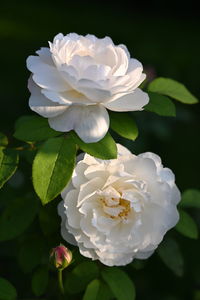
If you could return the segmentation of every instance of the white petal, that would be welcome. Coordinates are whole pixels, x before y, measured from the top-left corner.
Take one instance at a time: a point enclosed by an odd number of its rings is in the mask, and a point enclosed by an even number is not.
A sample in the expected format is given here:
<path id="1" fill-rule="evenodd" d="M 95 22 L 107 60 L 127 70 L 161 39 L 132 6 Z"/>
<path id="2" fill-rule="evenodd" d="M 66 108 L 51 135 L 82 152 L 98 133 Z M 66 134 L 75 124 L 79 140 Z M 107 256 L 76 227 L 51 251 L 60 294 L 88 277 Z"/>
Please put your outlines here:
<path id="1" fill-rule="evenodd" d="M 79 250 L 82 255 L 86 257 L 93 259 L 91 260 L 96 260 L 97 258 L 97 256 L 94 250 L 93 249 L 89 249 L 83 246 L 85 245 L 82 244 L 77 245 L 79 246 Z"/>
<path id="2" fill-rule="evenodd" d="M 36 56 L 29 56 L 27 60 L 27 67 L 33 74 L 33 80 L 42 88 L 46 88 L 50 90 L 63 91 L 71 89 L 68 84 L 64 80 L 59 72 L 54 66 L 50 66 L 50 65 L 43 62 L 40 57 Z"/>
<path id="3" fill-rule="evenodd" d="M 122 47 L 118 46 L 119 47 L 115 47 L 115 49 L 117 57 L 117 63 L 115 67 L 113 69 L 113 75 L 116 76 L 122 76 L 126 74 L 128 68 L 129 62 L 129 57 L 128 57 L 126 52 Z"/>
<path id="4" fill-rule="evenodd" d="M 67 106 L 62 106 L 49 100 L 44 96 L 41 93 L 41 89 L 33 82 L 32 78 L 30 78 L 28 83 L 28 87 L 31 93 L 31 95 L 29 99 L 29 105 L 31 109 L 39 114 L 44 117 L 53 117 L 58 116 L 58 115 L 63 113 L 67 108 Z"/>
<path id="5" fill-rule="evenodd" d="M 138 156 L 142 158 L 148 158 L 152 159 L 155 163 L 157 168 L 163 167 L 162 166 L 161 158 L 156 154 L 151 152 L 146 152 L 144 153 L 143 153 L 139 155 Z"/>
<path id="6" fill-rule="evenodd" d="M 117 251 L 113 253 L 112 252 L 110 253 L 107 251 L 103 252 L 101 251 L 97 251 L 98 257 L 99 255 L 99 260 L 104 264 L 111 267 L 114 266 L 121 266 L 129 264 L 133 259 L 133 253 L 129 254 L 122 254 L 117 252 Z"/>
<path id="7" fill-rule="evenodd" d="M 104 103 L 104 106 L 109 109 L 115 111 L 138 111 L 143 109 L 143 105 L 144 107 L 149 101 L 149 99 L 148 94 L 137 88 L 137 89 L 133 91 L 133 93 L 128 94 L 121 97 L 117 99 L 107 103 Z"/>
<path id="8" fill-rule="evenodd" d="M 53 43 L 57 41 L 55 40 L 59 40 L 59 41 L 63 39 L 64 37 L 65 36 L 61 33 L 60 33 L 56 35 L 53 40 Z"/>
<path id="9" fill-rule="evenodd" d="M 76 89 L 80 92 L 84 94 L 87 98 L 91 100 L 92 102 L 99 103 L 106 101 L 111 98 L 111 94 L 110 90 L 105 90 L 107 89 L 100 88 L 100 85 L 98 85 L 98 80 L 97 82 L 90 80 L 86 79 L 82 79 L 78 81 Z"/>
<path id="10" fill-rule="evenodd" d="M 66 214 L 63 212 L 65 212 L 64 201 L 61 201 L 58 205 L 58 213 L 61 217 L 62 218 L 61 227 L 61 234 L 64 240 L 65 240 L 69 243 L 73 245 L 77 245 L 77 243 L 73 235 L 69 233 L 67 228 L 66 225 L 67 221 Z"/>
<path id="11" fill-rule="evenodd" d="M 79 136 L 84 142 L 89 143 L 96 142 L 100 140 L 104 137 L 108 130 L 109 126 L 109 118 L 108 114 L 106 110 L 103 106 L 94 105 L 86 106 L 72 105 L 61 115 L 57 117 L 49 119 L 49 123 L 52 128 L 58 131 L 64 132 L 74 129 Z"/>
<path id="12" fill-rule="evenodd" d="M 94 193 L 95 193 L 99 188 L 100 190 L 105 182 L 103 178 L 100 178 L 96 177 L 89 181 L 88 181 L 80 186 L 80 190 L 79 192 L 77 205 L 78 207 L 82 205 L 82 203 L 86 200 Z"/>
<path id="13" fill-rule="evenodd" d="M 110 66 L 112 68 L 116 65 L 117 59 L 117 55 L 115 51 L 114 45 L 111 44 L 106 47 L 104 47 L 100 50 L 99 48 L 95 53 L 95 61 L 100 64 L 103 65 Z"/>
<path id="14" fill-rule="evenodd" d="M 131 155 L 133 154 L 127 149 L 127 148 L 120 144 L 117 144 L 118 156 Z"/>
<path id="15" fill-rule="evenodd" d="M 82 104 L 90 105 L 91 103 L 92 102 L 83 95 L 75 90 L 72 90 L 63 92 L 51 91 L 46 89 L 42 89 L 41 91 L 46 97 L 54 102 L 57 102 L 61 104 Z"/>
<path id="16" fill-rule="evenodd" d="M 81 161 L 76 165 L 76 166 L 73 173 L 72 178 L 72 182 L 75 188 L 78 188 L 87 181 L 87 178 L 85 177 L 84 172 L 88 166 Z"/>
<path id="17" fill-rule="evenodd" d="M 175 176 L 173 172 L 168 168 L 163 168 L 161 171 L 160 169 L 159 176 L 161 180 L 166 182 L 172 187 L 174 186 L 175 178 Z"/>
<path id="18" fill-rule="evenodd" d="M 176 206 L 181 200 L 181 194 L 179 190 L 175 184 L 174 187 L 173 186 L 171 193 L 172 191 L 172 195 L 171 199 L 173 200 L 171 200 L 173 204 L 174 203 Z"/>
<path id="19" fill-rule="evenodd" d="M 66 196 L 65 200 L 64 201 L 64 207 L 65 207 L 68 220 L 69 225 L 74 228 L 79 229 L 80 227 L 80 221 L 81 215 L 78 210 L 76 206 L 77 205 L 78 191 L 76 190 L 71 190 Z"/>
<path id="20" fill-rule="evenodd" d="M 101 160 L 90 155 L 86 153 L 85 154 L 83 159 L 84 163 L 86 163 L 88 166 L 93 165 L 94 165 L 102 163 L 102 160 Z"/>
<path id="21" fill-rule="evenodd" d="M 54 66 L 53 59 L 52 61 L 52 56 L 49 48 L 45 47 L 41 47 L 43 48 L 40 48 L 40 50 L 36 51 L 36 55 L 37 53 L 43 62 L 52 66 Z"/>
<path id="22" fill-rule="evenodd" d="M 137 180 L 146 180 L 148 183 L 149 181 L 151 182 L 154 180 L 156 183 L 157 175 L 157 169 L 155 164 L 153 160 L 148 158 L 144 158 L 136 157 L 135 158 L 131 158 L 130 161 L 127 161 L 125 171 L 129 173 L 129 174 L 133 174 L 136 179 L 137 177 Z"/>
<path id="23" fill-rule="evenodd" d="M 64 189 L 62 190 L 61 195 L 63 199 L 64 201 L 66 197 L 68 193 L 68 192 L 74 189 L 74 187 L 71 181 L 70 181 Z"/>
<path id="24" fill-rule="evenodd" d="M 103 177 L 101 176 L 105 177 L 109 175 L 109 173 L 106 169 L 105 171 L 105 166 L 98 165 L 100 166 L 94 165 L 92 165 L 88 167 L 87 168 L 84 173 L 85 177 L 89 180 L 95 177 Z"/>
<path id="25" fill-rule="evenodd" d="M 83 111 L 82 112 L 80 116 L 81 117 L 81 121 L 77 123 L 74 129 L 79 136 L 84 142 L 89 143 L 93 143 L 98 141 L 102 139 L 106 134 L 108 130 L 109 126 L 109 117 L 108 113 L 104 107 L 103 106 L 99 106 L 95 105 L 97 106 L 89 106 Z"/>

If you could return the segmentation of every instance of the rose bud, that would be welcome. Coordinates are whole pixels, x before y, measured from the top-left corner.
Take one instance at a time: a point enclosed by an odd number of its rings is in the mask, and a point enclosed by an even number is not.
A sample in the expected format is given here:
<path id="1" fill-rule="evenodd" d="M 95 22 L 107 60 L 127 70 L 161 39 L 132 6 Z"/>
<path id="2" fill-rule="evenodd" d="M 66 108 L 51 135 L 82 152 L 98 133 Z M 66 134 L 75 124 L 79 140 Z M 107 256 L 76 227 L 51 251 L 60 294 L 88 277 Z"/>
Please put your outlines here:
<path id="1" fill-rule="evenodd" d="M 64 246 L 62 245 L 61 245 L 52 249 L 50 256 L 50 260 L 53 266 L 54 265 L 58 270 L 62 270 L 66 268 L 71 263 L 72 259 L 72 254 L 70 250 Z"/>

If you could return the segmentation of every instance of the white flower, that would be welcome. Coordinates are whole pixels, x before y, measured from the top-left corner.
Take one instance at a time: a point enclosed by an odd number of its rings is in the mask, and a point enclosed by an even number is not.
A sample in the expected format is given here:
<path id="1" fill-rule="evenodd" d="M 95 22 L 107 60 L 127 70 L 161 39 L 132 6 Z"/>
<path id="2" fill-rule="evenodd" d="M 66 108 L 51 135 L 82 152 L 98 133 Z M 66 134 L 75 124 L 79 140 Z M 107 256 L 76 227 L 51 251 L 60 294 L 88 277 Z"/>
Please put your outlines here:
<path id="1" fill-rule="evenodd" d="M 118 159 L 112 160 L 104 161 L 85 154 L 83 159 L 79 161 L 74 171 L 71 184 L 62 193 L 63 201 L 59 204 L 58 211 L 62 219 L 61 232 L 64 239 L 70 243 L 78 246 L 82 255 L 94 259 L 98 259 L 104 264 L 109 266 L 120 265 L 125 265 L 131 262 L 134 258 L 143 259 L 148 258 L 154 251 L 162 240 L 165 233 L 177 223 L 179 218 L 178 212 L 176 206 L 180 199 L 180 193 L 174 181 L 174 175 L 171 170 L 162 166 L 160 157 L 153 153 L 147 152 L 137 156 L 130 153 L 127 149 L 118 144 Z"/>
<path id="2" fill-rule="evenodd" d="M 29 56 L 27 60 L 27 67 L 32 73 L 28 86 L 31 93 L 29 104 L 31 109 L 44 117 L 48 118 L 50 126 L 57 131 L 66 132 L 74 129 L 81 139 L 86 142 L 95 142 L 103 138 L 107 132 L 109 127 L 109 116 L 106 108 L 115 111 L 135 111 L 142 110 L 143 106 L 147 104 L 149 100 L 148 95 L 137 87 L 145 80 L 146 75 L 142 73 L 143 69 L 142 65 L 138 60 L 130 58 L 130 54 L 124 45 L 115 46 L 109 37 L 99 39 L 92 35 L 83 36 L 73 33 L 65 36 L 61 34 L 56 35 L 52 43 L 49 43 L 50 48 L 42 48 L 36 52 L 39 56 Z"/>

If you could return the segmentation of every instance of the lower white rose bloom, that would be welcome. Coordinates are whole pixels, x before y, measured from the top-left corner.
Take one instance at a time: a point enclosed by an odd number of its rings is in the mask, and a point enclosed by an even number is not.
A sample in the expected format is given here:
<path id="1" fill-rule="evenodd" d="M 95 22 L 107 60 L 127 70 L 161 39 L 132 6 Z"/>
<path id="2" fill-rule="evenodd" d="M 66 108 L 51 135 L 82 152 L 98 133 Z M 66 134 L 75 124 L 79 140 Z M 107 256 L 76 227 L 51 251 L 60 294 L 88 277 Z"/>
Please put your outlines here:
<path id="1" fill-rule="evenodd" d="M 83 36 L 73 33 L 65 36 L 61 34 L 56 35 L 52 43 L 49 43 L 50 48 L 42 48 L 36 52 L 39 56 L 29 56 L 27 60 L 27 67 L 32 73 L 28 86 L 31 93 L 29 104 L 30 108 L 42 116 L 48 118 L 50 127 L 58 131 L 67 132 L 73 129 L 85 143 L 95 142 L 103 138 L 107 132 L 109 127 L 109 116 L 106 109 L 117 111 L 135 111 L 142 110 L 149 100 L 148 94 L 144 92 L 138 87 L 144 80 L 146 76 L 143 72 L 142 64 L 138 60 L 131 58 L 126 46 L 122 45 L 114 45 L 113 41 L 108 37 L 100 39 L 92 35 Z"/>
<path id="2" fill-rule="evenodd" d="M 178 212 L 176 206 L 180 199 L 180 193 L 175 183 L 174 175 L 171 170 L 162 166 L 160 157 L 153 153 L 149 152 L 141 154 L 137 156 L 129 152 L 125 147 L 118 145 L 118 158 L 113 160 L 104 161 L 85 154 L 83 159 L 79 161 L 74 171 L 71 184 L 62 193 L 63 200 L 59 205 L 58 210 L 62 219 L 61 232 L 64 239 L 70 243 L 78 246 L 82 255 L 94 259 L 99 259 L 104 265 L 113 266 L 125 265 L 131 262 L 134 258 L 145 259 L 149 257 L 154 251 L 162 240 L 166 232 L 171 228 L 175 226 L 179 218 Z"/>

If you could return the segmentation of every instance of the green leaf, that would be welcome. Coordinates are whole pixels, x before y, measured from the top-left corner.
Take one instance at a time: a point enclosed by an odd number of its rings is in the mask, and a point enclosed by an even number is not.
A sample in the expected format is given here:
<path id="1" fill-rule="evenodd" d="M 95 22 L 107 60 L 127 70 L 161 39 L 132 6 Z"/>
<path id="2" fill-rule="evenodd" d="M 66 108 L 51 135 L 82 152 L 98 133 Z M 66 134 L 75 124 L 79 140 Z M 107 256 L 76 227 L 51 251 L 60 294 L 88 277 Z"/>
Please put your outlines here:
<path id="1" fill-rule="evenodd" d="M 97 277 L 99 272 L 97 265 L 93 262 L 82 262 L 77 266 L 69 273 L 67 274 L 66 279 L 64 283 L 65 288 L 68 293 L 73 294 L 78 293 L 84 290 L 90 281 Z"/>
<path id="2" fill-rule="evenodd" d="M 41 264 L 44 257 L 48 258 L 48 253 L 47 248 L 45 244 L 45 240 L 42 238 L 38 236 L 29 236 L 29 237 L 25 239 L 19 250 L 18 257 L 18 262 L 23 272 L 26 273 L 32 272 L 32 270 L 40 264 Z"/>
<path id="3" fill-rule="evenodd" d="M 38 210 L 38 202 L 36 199 L 32 198 L 17 198 L 10 202 L 0 217 L 0 241 L 4 241 L 12 239 L 17 237 L 25 231 L 32 222 L 34 219 Z"/>
<path id="4" fill-rule="evenodd" d="M 39 297 L 40 296 L 44 294 L 47 288 L 49 276 L 48 270 L 46 266 L 41 266 L 43 267 L 40 267 L 34 272 L 31 283 L 32 287 L 32 290 L 35 295 Z"/>
<path id="5" fill-rule="evenodd" d="M 183 103 L 188 104 L 194 104 L 198 102 L 198 100 L 195 96 L 191 94 L 187 88 L 182 84 L 174 80 L 168 78 L 164 78 L 160 77 L 161 78 L 157 78 L 150 83 L 148 87 L 149 92 L 153 92 L 165 95 L 170 97 Z"/>
<path id="6" fill-rule="evenodd" d="M 17 292 L 14 286 L 7 280 L 1 277 L 0 278 L 0 300 L 15 300 L 17 297 Z"/>
<path id="7" fill-rule="evenodd" d="M 182 195 L 182 199 L 179 205 L 180 207 L 189 208 L 200 208 L 200 191 L 195 189 L 187 189 Z"/>
<path id="8" fill-rule="evenodd" d="M 117 300 L 134 300 L 136 296 L 135 293 L 135 288 L 133 283 L 126 273 L 120 269 L 115 267 L 111 268 L 105 268 L 101 273 L 103 278 L 110 288 Z"/>
<path id="9" fill-rule="evenodd" d="M 37 194 L 41 200 L 43 205 L 46 204 L 55 198 L 64 188 L 67 184 L 71 178 L 75 163 L 76 153 L 76 146 L 71 138 L 60 137 L 58 138 L 53 138 L 46 141 L 41 147 L 35 157 L 33 164 L 33 182 L 34 188 Z"/>
<path id="10" fill-rule="evenodd" d="M 20 117 L 15 121 L 15 127 L 14 125 L 15 130 L 17 129 L 24 124 L 30 120 L 34 117 L 36 117 L 34 116 L 38 117 L 40 116 L 32 115 L 24 115 Z"/>
<path id="11" fill-rule="evenodd" d="M 123 113 L 111 112 L 111 111 L 109 112 L 110 118 L 110 125 L 113 130 L 117 133 L 123 137 L 131 140 L 135 140 L 137 138 L 138 134 L 138 129 L 136 124 L 133 119 L 133 118 L 130 117 L 128 113 Z"/>
<path id="12" fill-rule="evenodd" d="M 196 224 L 193 219 L 189 214 L 182 210 L 179 211 L 180 215 L 180 219 L 178 223 L 175 228 L 180 233 L 185 236 L 193 239 L 197 239 L 198 237 L 198 229 Z"/>
<path id="13" fill-rule="evenodd" d="M 184 268 L 184 261 L 179 246 L 175 240 L 171 238 L 166 238 L 159 246 L 157 250 L 157 252 L 161 259 L 167 267 L 173 271 L 177 276 L 183 276 Z"/>
<path id="14" fill-rule="evenodd" d="M 2 133 L 0 131 L 0 147 L 3 147 L 7 146 L 8 142 L 8 140 L 6 136 Z"/>
<path id="15" fill-rule="evenodd" d="M 77 145 L 85 152 L 97 158 L 104 159 L 104 160 L 113 159 L 117 158 L 117 148 L 116 144 L 114 140 L 108 132 L 105 137 L 103 139 L 96 143 L 85 143 L 77 136 L 75 132 L 70 132 L 71 135 Z"/>
<path id="16" fill-rule="evenodd" d="M 174 104 L 171 100 L 171 99 L 165 96 L 150 92 L 149 93 L 148 92 L 150 99 L 149 103 L 143 108 L 147 111 L 153 112 L 161 116 L 172 116 L 172 117 L 176 116 L 176 108 Z"/>
<path id="17" fill-rule="evenodd" d="M 11 149 L 5 149 L 4 147 L 0 147 L 0 188 L 3 186 L 6 181 L 10 179 L 10 178 L 15 172 L 17 168 L 19 158 L 17 152 Z"/>
<path id="18" fill-rule="evenodd" d="M 48 120 L 44 118 L 37 116 L 23 116 L 16 122 L 15 127 L 16 129 L 14 135 L 15 138 L 23 141 L 28 142 L 40 141 L 53 137 L 55 137 L 61 134 L 61 132 L 58 132 L 49 127 Z"/>
<path id="19" fill-rule="evenodd" d="M 84 294 L 83 299 L 84 300 L 97 300 L 98 293 L 100 286 L 100 281 L 96 279 L 95 279 L 89 283 Z"/>
<path id="20" fill-rule="evenodd" d="M 110 300 L 114 298 L 114 296 L 112 292 L 108 286 L 108 285 L 103 282 L 100 282 L 100 285 L 97 297 L 97 300 Z"/>

